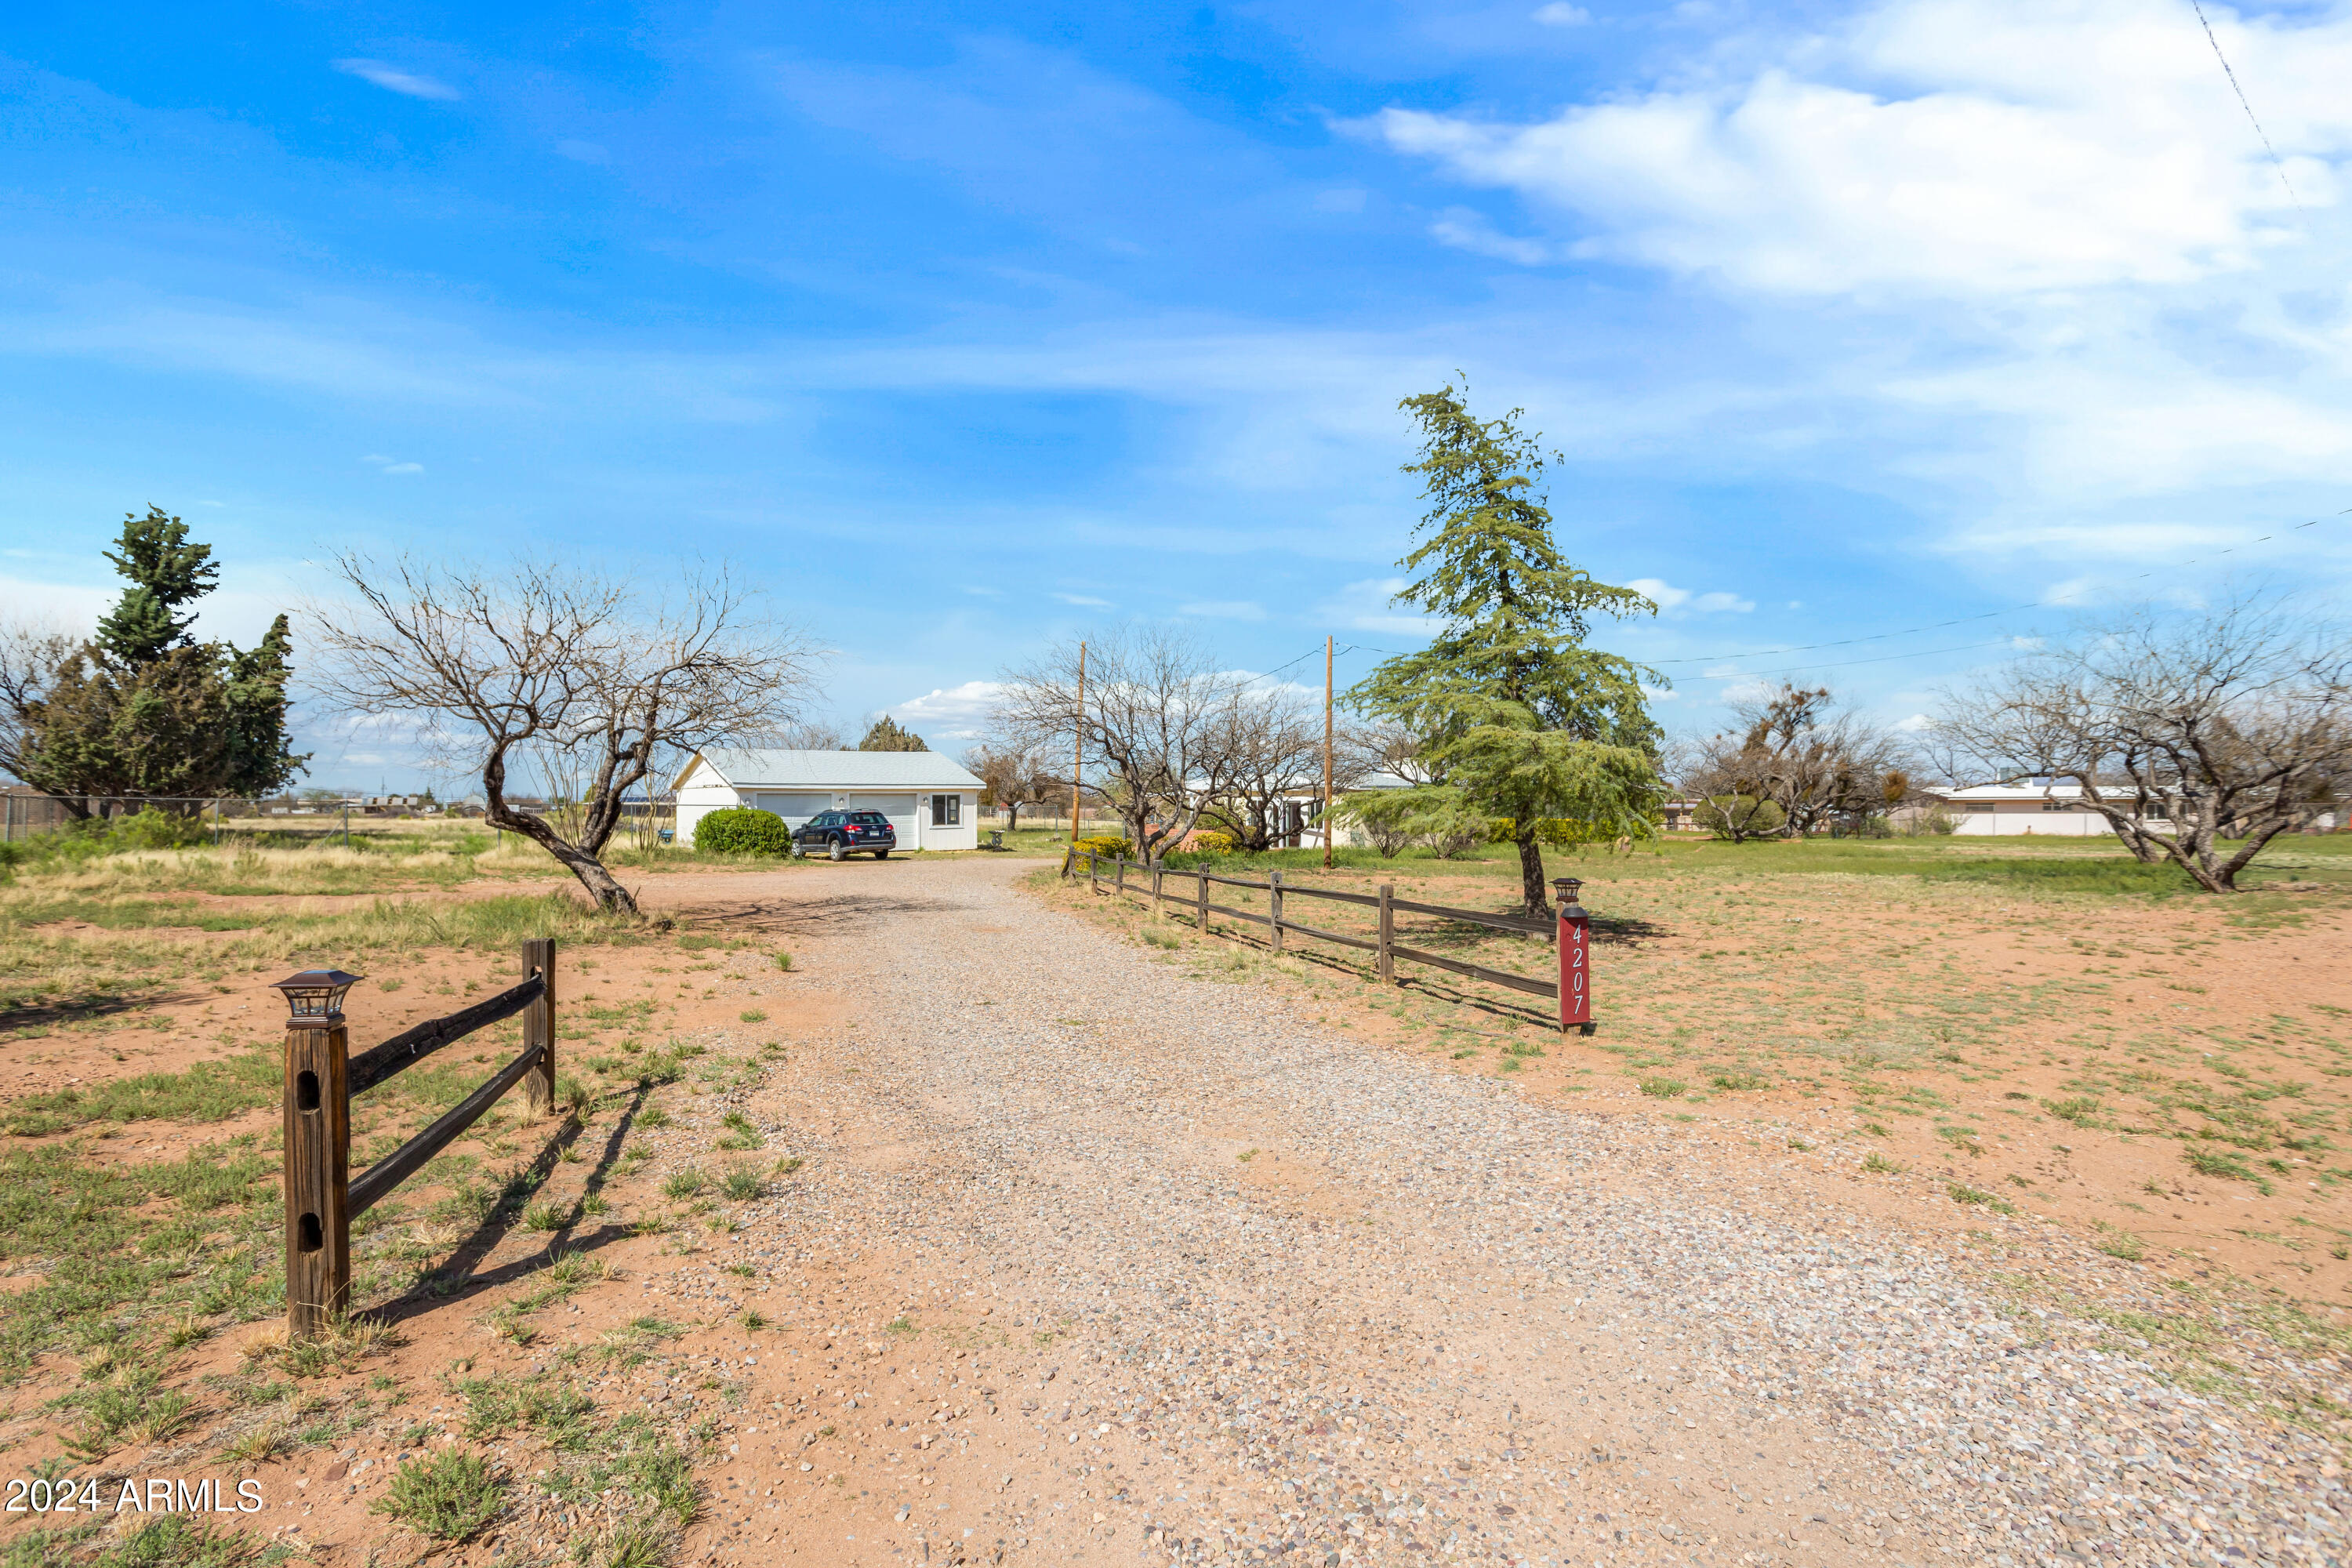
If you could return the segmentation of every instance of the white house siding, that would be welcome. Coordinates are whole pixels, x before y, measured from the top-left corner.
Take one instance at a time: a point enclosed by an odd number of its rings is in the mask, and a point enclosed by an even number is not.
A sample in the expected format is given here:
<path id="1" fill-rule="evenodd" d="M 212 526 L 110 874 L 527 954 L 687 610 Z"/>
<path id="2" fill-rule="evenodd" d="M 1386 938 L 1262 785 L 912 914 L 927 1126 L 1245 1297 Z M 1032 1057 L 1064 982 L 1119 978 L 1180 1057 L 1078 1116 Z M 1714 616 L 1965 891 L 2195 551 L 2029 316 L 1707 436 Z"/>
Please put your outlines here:
<path id="1" fill-rule="evenodd" d="M 736 791 L 725 785 L 707 783 L 690 783 L 688 786 L 677 791 L 676 842 L 683 847 L 692 845 L 695 824 L 710 811 L 733 807 L 741 804 Z"/>
<path id="2" fill-rule="evenodd" d="M 920 847 L 940 850 L 977 849 L 979 842 L 977 791 L 929 791 L 916 798 Z M 951 814 L 957 820 L 948 825 L 934 824 L 934 801 L 944 797 L 955 801 Z"/>
<path id="3" fill-rule="evenodd" d="M 796 828 L 822 811 L 835 809 L 880 811 L 892 822 L 901 849 L 975 849 L 978 846 L 978 780 L 950 761 L 928 753 L 785 752 L 721 752 L 698 758 L 677 783 L 678 842 L 690 844 L 694 825 L 709 811 L 742 805 L 773 812 Z M 955 823 L 933 826 L 934 801 L 952 796 Z"/>
<path id="4" fill-rule="evenodd" d="M 2063 810 L 2045 810 L 2040 802 L 2003 802 L 1950 807 L 1956 820 L 1955 834 L 1983 836 L 2014 836 L 2024 835 L 2081 837 L 2111 836 L 2113 831 L 2103 816 L 2087 809 L 2072 807 Z"/>

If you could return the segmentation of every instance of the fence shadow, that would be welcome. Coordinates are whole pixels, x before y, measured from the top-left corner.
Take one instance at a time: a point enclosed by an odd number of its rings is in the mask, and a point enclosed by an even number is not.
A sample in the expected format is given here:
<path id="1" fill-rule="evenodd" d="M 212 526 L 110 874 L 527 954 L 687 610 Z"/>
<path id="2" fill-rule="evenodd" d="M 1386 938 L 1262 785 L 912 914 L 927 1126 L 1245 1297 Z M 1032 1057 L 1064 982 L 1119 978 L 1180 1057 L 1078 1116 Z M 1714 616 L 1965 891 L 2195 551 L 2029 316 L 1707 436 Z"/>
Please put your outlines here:
<path id="1" fill-rule="evenodd" d="M 593 1128 L 576 1117 L 568 1115 L 530 1163 L 507 1179 L 499 1200 L 471 1235 L 453 1247 L 446 1263 L 404 1294 L 369 1314 L 387 1323 L 400 1323 L 427 1315 L 439 1307 L 457 1304 L 467 1293 L 514 1281 L 551 1266 L 560 1256 L 595 1251 L 630 1237 L 630 1227 L 606 1223 L 585 1234 L 570 1227 L 554 1233 L 538 1252 L 482 1273 L 473 1273 L 472 1264 L 489 1256 L 509 1236 L 533 1196 L 550 1178 L 566 1151 Z M 653 1086 L 641 1085 L 630 1091 L 585 1182 L 583 1190 L 591 1194 L 601 1191 Z"/>

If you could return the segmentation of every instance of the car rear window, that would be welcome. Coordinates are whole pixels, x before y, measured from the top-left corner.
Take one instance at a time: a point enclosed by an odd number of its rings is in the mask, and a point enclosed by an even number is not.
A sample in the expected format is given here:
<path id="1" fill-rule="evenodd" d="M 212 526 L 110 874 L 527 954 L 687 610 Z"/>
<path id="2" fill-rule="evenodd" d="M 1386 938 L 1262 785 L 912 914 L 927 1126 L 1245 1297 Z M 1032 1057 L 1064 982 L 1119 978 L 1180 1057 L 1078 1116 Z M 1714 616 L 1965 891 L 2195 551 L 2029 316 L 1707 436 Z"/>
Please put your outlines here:
<path id="1" fill-rule="evenodd" d="M 852 814 L 851 820 L 863 824 L 875 825 L 887 825 L 887 817 L 882 813 L 868 811 L 864 811 Z"/>

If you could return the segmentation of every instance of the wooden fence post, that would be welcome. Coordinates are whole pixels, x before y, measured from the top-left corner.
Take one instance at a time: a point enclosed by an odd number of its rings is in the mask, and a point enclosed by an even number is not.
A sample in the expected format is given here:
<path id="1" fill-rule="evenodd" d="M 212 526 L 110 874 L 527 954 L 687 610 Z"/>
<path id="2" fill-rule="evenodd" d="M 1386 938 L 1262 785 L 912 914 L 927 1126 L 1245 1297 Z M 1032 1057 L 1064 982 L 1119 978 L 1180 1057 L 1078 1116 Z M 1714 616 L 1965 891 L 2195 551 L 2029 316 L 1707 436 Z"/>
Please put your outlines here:
<path id="1" fill-rule="evenodd" d="M 525 1047 L 536 1046 L 541 1049 L 538 1063 L 522 1079 L 528 1113 L 535 1119 L 550 1114 L 555 1106 L 556 1024 L 555 943 L 552 939 L 528 939 L 521 943 L 521 957 L 524 978 L 536 973 L 543 980 L 542 994 L 527 1007 L 522 1016 Z"/>
<path id="2" fill-rule="evenodd" d="M 1196 931 L 1203 933 L 1207 932 L 1208 898 L 1209 879 L 1204 868 L 1197 871 L 1198 880 L 1198 889 L 1196 910 Z"/>
<path id="3" fill-rule="evenodd" d="M 1087 852 L 1089 876 L 1089 891 L 1099 893 L 1098 874 L 1098 857 L 1097 852 L 1090 850 Z"/>
<path id="4" fill-rule="evenodd" d="M 289 1022 L 284 1047 L 284 1184 L 288 1325 L 289 1341 L 311 1340 L 347 1309 L 350 1286 L 348 1198 L 349 1113 L 347 1086 L 348 1033 L 340 1013 Z"/>
<path id="5" fill-rule="evenodd" d="M 1115 890 L 1123 897 L 1125 887 L 1125 875 L 1128 863 L 1123 854 L 1115 856 Z"/>
<path id="6" fill-rule="evenodd" d="M 1059 876 L 1060 879 L 1067 879 L 1071 874 L 1073 858 L 1076 853 L 1075 849 L 1066 848 L 1065 857 L 1060 868 Z"/>
<path id="7" fill-rule="evenodd" d="M 1279 869 L 1269 871 L 1269 906 L 1271 942 L 1271 951 L 1277 955 L 1283 952 L 1283 885 Z"/>
<path id="8" fill-rule="evenodd" d="M 1377 968 L 1379 981 L 1384 984 L 1393 984 L 1393 963 L 1391 952 L 1393 931 L 1392 885 L 1383 884 L 1379 887 Z"/>

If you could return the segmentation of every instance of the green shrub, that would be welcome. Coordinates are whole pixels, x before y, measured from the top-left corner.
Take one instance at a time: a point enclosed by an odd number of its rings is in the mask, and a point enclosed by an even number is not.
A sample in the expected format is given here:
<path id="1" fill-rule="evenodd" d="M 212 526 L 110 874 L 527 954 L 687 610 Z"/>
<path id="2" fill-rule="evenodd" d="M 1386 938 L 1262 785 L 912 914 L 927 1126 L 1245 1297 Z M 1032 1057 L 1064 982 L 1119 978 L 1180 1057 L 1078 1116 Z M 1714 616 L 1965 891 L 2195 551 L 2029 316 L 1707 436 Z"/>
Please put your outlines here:
<path id="1" fill-rule="evenodd" d="M 1767 837 L 1776 834 L 1786 822 L 1786 814 L 1778 803 L 1767 798 L 1739 795 L 1719 795 L 1707 796 L 1694 815 L 1697 825 L 1720 838 Z"/>
<path id="2" fill-rule="evenodd" d="M 153 849 L 185 847 L 207 843 L 210 835 L 208 826 L 200 818 L 173 814 L 151 807 L 114 820 L 109 826 L 105 836 L 110 847 L 124 849 Z"/>
<path id="3" fill-rule="evenodd" d="M 709 812 L 697 821 L 692 837 L 697 851 L 723 854 L 789 855 L 792 849 L 791 830 L 780 816 L 764 810 L 738 807 Z"/>
<path id="4" fill-rule="evenodd" d="M 447 1452 L 441 1455 L 406 1460 L 398 1467 L 387 1494 L 371 1505 L 372 1510 L 403 1521 L 422 1534 L 445 1541 L 463 1541 L 478 1533 L 503 1511 L 506 1482 L 481 1456 L 464 1452 Z"/>

